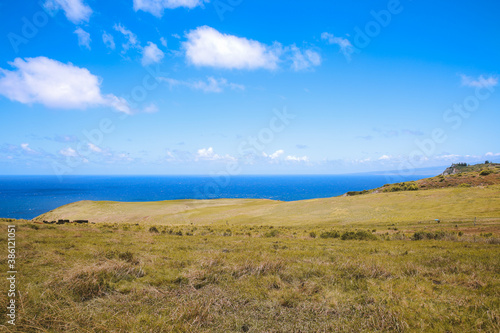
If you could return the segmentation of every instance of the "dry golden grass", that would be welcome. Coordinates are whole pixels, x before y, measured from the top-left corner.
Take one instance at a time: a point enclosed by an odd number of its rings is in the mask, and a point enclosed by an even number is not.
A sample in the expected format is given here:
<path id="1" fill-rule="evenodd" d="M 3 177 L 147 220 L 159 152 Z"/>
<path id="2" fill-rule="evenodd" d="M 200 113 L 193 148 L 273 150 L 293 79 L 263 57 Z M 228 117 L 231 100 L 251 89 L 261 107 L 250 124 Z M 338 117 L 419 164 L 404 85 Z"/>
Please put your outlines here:
<path id="1" fill-rule="evenodd" d="M 223 199 L 217 200 L 183 200 L 139 203 L 82 201 L 63 206 L 36 218 L 36 221 L 64 219 L 87 219 L 96 223 L 138 223 L 178 225 L 192 224 L 197 225 L 255 225 L 296 226 L 327 226 L 340 224 L 362 226 L 384 225 L 388 223 L 404 224 L 433 221 L 437 219 L 450 222 L 457 221 L 471 221 L 476 217 L 485 220 L 499 221 L 500 217 L 500 184 L 485 187 L 437 189 L 433 190 L 387 193 L 373 193 L 365 195 L 306 200 L 291 202 L 284 202 L 268 200 Z"/>
<path id="2" fill-rule="evenodd" d="M 17 220 L 17 224 L 19 286 L 18 324 L 15 330 L 7 326 L 0 326 L 5 332 L 401 332 L 410 331 L 497 332 L 500 328 L 500 225 L 492 222 L 486 225 L 461 224 L 458 229 L 451 225 L 431 223 L 402 226 L 397 231 L 391 226 L 357 230 L 339 225 L 333 228 L 322 226 L 311 227 L 219 225 L 155 225 L 158 233 L 149 231 L 151 226 L 142 224 L 42 225 Z M 350 231 L 375 235 L 373 240 L 341 240 Z M 413 240 L 415 229 L 434 235 L 440 239 Z M 5 304 L 7 294 L 1 293 L 0 300 Z M 320 234 L 335 237 L 321 238 Z M 6 280 L 2 278 L 2 289 Z"/>

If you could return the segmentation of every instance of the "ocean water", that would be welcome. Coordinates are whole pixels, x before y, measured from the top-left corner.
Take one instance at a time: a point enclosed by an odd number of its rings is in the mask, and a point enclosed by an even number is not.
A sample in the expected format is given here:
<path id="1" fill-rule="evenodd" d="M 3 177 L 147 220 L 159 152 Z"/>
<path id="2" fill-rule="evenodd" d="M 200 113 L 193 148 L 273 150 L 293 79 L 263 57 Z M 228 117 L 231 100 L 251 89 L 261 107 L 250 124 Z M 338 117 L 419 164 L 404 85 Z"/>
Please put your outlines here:
<path id="1" fill-rule="evenodd" d="M 0 217 L 30 219 L 62 205 L 81 200 L 144 201 L 154 201 L 180 199 L 246 198 L 262 198 L 286 201 L 329 197 L 341 195 L 348 191 L 356 191 L 375 188 L 389 183 L 421 179 L 428 175 L 397 176 L 371 175 L 363 175 L 267 176 L 233 176 L 229 178 L 214 178 L 210 176 L 65 176 L 61 180 L 54 176 L 0 176 Z"/>

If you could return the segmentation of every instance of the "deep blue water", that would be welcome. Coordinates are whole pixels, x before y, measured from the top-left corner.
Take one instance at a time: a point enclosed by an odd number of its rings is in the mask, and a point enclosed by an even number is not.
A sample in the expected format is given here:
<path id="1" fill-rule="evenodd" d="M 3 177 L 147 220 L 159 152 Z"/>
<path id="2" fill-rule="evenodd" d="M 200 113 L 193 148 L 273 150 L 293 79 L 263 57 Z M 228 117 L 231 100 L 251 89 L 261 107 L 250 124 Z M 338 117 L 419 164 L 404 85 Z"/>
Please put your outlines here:
<path id="1" fill-rule="evenodd" d="M 403 176 L 367 175 L 326 175 L 309 176 L 301 175 L 299 176 L 233 176 L 229 179 L 206 176 L 66 176 L 61 180 L 54 176 L 0 176 L 0 217 L 30 219 L 62 205 L 81 200 L 145 201 L 153 201 L 179 199 L 247 198 L 262 198 L 287 201 L 336 196 L 352 191 L 375 188 L 387 183 L 416 180 L 427 176 L 421 175 Z"/>

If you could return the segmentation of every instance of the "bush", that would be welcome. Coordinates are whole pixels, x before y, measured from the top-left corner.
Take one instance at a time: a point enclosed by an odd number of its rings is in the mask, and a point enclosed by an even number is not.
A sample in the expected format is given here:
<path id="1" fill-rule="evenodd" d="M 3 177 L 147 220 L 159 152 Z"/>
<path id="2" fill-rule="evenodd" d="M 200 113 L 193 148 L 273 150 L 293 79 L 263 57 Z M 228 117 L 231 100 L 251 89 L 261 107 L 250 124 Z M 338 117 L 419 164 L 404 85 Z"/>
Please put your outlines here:
<path id="1" fill-rule="evenodd" d="M 492 171 L 487 169 L 482 170 L 479 174 L 481 176 L 486 176 L 492 173 Z"/>
<path id="2" fill-rule="evenodd" d="M 340 236 L 339 232 L 335 231 L 328 231 L 320 234 L 320 237 L 325 239 L 328 238 L 339 238 Z"/>
<path id="3" fill-rule="evenodd" d="M 310 232 L 309 235 L 311 238 L 316 238 L 316 233 L 314 232 Z"/>
<path id="4" fill-rule="evenodd" d="M 459 185 L 459 187 L 466 188 L 473 186 L 471 184 L 463 183 Z"/>
<path id="5" fill-rule="evenodd" d="M 389 187 L 387 187 L 382 191 L 386 192 L 390 192 L 407 191 L 414 191 L 419 189 L 417 184 L 414 182 L 405 182 L 401 183 L 396 183 Z"/>
<path id="6" fill-rule="evenodd" d="M 349 196 L 361 195 L 364 194 L 369 193 L 369 191 L 368 190 L 365 190 L 361 191 L 349 191 L 346 193 L 348 197 Z"/>
<path id="7" fill-rule="evenodd" d="M 376 236 L 369 232 L 365 231 L 359 231 L 355 232 L 351 231 L 347 231 L 342 234 L 341 237 L 342 240 L 376 240 L 377 238 Z"/>
<path id="8" fill-rule="evenodd" d="M 265 237 L 276 237 L 278 234 L 279 233 L 278 230 L 274 229 L 275 230 L 271 230 L 270 232 L 264 234 Z"/>
<path id="9" fill-rule="evenodd" d="M 438 240 L 444 238 L 445 234 L 446 233 L 442 231 L 432 232 L 425 232 L 421 231 L 419 232 L 415 232 L 413 236 L 412 237 L 413 240 L 418 240 L 431 239 Z"/>
<path id="10" fill-rule="evenodd" d="M 149 230 L 149 232 L 155 233 L 159 233 L 159 232 L 157 228 L 153 226 L 154 227 L 150 227 Z"/>

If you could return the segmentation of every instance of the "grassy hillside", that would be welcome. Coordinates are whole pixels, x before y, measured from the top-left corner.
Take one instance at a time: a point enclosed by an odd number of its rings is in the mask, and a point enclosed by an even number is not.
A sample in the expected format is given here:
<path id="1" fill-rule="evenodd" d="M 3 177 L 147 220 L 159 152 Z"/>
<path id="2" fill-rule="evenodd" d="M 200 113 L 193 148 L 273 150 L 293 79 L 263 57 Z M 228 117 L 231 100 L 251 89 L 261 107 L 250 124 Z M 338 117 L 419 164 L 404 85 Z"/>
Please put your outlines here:
<path id="1" fill-rule="evenodd" d="M 185 200 L 137 203 L 81 201 L 63 206 L 29 221 L 0 219 L 0 227 L 16 224 L 16 268 L 18 272 L 18 316 L 16 329 L 0 322 L 0 330 L 7 332 L 340 332 L 499 332 L 500 326 L 500 185 L 484 185 L 476 186 L 444 186 L 438 189 L 398 191 L 373 191 L 368 194 L 291 202 L 236 199 L 206 200 Z M 42 224 L 41 220 L 91 220 L 89 224 Z M 8 290 L 4 271 L 0 276 L 0 290 Z M 7 304 L 7 293 L 0 293 L 0 303 Z M 8 233 L 2 232 L 0 241 L 6 245 Z M 5 318 L 7 307 L 0 307 L 0 315 Z M 0 261 L 5 267 L 8 259 L 4 256 Z"/>
<path id="2" fill-rule="evenodd" d="M 500 184 L 486 187 L 462 187 L 417 191 L 375 193 L 359 196 L 345 196 L 289 202 L 266 200 L 225 199 L 215 200 L 185 200 L 139 203 L 99 201 L 81 201 L 63 206 L 36 218 L 36 221 L 64 219 L 86 219 L 96 223 L 116 223 L 181 224 L 205 225 L 209 224 L 252 225 L 286 225 L 290 226 L 313 225 L 372 225 L 392 223 L 403 224 L 433 221 L 437 219 L 444 221 L 471 221 L 475 217 L 485 220 L 500 220 Z"/>
<path id="3" fill-rule="evenodd" d="M 18 309 L 16 329 L 0 322 L 0 332 L 300 332 L 496 332 L 500 329 L 500 229 L 498 223 L 488 223 L 426 224 L 404 227 L 365 225 L 366 229 L 356 229 L 351 226 L 311 227 L 229 225 L 203 225 L 151 226 L 142 224 L 114 223 L 112 219 L 107 223 L 91 224 L 42 225 L 24 221 L 8 222 L 17 226 Z M 8 290 L 4 271 L 0 276 L 0 290 Z M 1 292 L 0 303 L 7 304 L 7 292 Z M 1 232 L 0 242 L 6 244 L 7 232 Z M 0 315 L 6 319 L 6 307 L 0 307 Z M 0 261 L 5 268 L 7 259 L 5 255 Z M 0 222 L 3 231 L 7 223 Z"/>
<path id="4" fill-rule="evenodd" d="M 437 176 L 423 179 L 417 181 L 394 184 L 387 184 L 380 188 L 367 191 L 364 193 L 377 192 L 385 192 L 408 191 L 446 188 L 453 187 L 473 187 L 493 185 L 500 185 L 500 164 L 492 163 L 488 163 L 486 164 L 467 165 L 461 164 L 454 164 L 448 168 L 441 174 Z M 360 194 L 358 191 L 356 194 Z"/>

